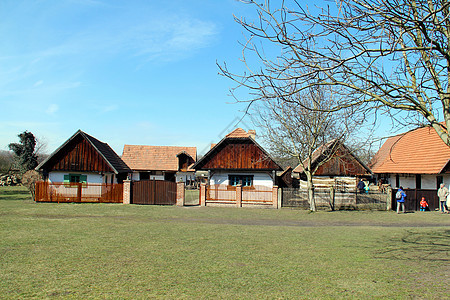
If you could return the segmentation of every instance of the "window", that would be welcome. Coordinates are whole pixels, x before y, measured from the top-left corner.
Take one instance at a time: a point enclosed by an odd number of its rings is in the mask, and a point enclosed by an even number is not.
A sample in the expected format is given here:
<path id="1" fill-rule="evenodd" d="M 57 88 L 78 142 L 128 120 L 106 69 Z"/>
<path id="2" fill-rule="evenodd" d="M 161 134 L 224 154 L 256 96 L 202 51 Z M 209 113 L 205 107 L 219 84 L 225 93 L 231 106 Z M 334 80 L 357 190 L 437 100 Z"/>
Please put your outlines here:
<path id="1" fill-rule="evenodd" d="M 72 184 L 73 183 L 81 183 L 86 184 L 87 182 L 87 175 L 77 174 L 66 174 L 68 175 L 64 175 L 64 183 L 68 185 Z"/>
<path id="2" fill-rule="evenodd" d="M 252 186 L 253 184 L 253 175 L 229 175 L 229 185 L 234 186 L 240 184 L 243 186 Z"/>
<path id="3" fill-rule="evenodd" d="M 139 179 L 142 180 L 149 180 L 150 178 L 150 172 L 140 172 L 139 175 Z"/>
<path id="4" fill-rule="evenodd" d="M 80 181 L 80 175 L 76 175 L 70 174 L 69 177 L 70 178 L 69 181 L 71 183 L 79 183 Z"/>

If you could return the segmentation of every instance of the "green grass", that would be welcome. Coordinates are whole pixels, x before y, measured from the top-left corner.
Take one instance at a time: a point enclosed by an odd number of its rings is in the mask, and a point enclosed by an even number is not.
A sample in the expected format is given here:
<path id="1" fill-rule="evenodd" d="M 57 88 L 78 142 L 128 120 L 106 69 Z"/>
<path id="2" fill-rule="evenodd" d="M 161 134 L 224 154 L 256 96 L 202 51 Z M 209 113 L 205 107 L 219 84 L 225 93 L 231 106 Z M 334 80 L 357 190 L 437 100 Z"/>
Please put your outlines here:
<path id="1" fill-rule="evenodd" d="M 23 188 L 2 188 L 0 195 L 0 296 L 7 299 L 30 298 L 116 298 L 136 299 L 159 298 L 221 298 L 225 299 L 324 298 L 372 298 L 399 299 L 408 298 L 441 299 L 448 297 L 450 228 L 450 216 L 432 212 L 398 215 L 392 212 L 352 211 L 310 213 L 302 210 L 244 209 L 232 208 L 147 206 L 112 204 L 71 204 L 33 203 Z"/>

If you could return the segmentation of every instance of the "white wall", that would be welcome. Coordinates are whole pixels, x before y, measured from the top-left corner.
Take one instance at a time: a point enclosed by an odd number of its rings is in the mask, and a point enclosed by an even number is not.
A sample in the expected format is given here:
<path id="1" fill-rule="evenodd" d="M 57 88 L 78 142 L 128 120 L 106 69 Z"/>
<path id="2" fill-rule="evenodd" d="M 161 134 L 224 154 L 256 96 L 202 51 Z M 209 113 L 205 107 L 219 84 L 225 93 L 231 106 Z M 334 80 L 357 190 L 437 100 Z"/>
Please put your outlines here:
<path id="1" fill-rule="evenodd" d="M 436 175 L 422 175 L 421 178 L 421 188 L 424 189 L 436 189 L 437 185 L 436 179 Z M 444 175 L 444 183 L 446 183 L 446 182 L 445 178 L 446 178 Z M 448 183 L 448 178 L 447 181 Z"/>
<path id="2" fill-rule="evenodd" d="M 73 172 L 50 172 L 49 175 L 49 181 L 52 182 L 64 182 L 64 175 L 73 174 L 78 174 L 87 175 L 87 182 L 90 183 L 104 183 L 104 179 L 102 175 L 97 173 L 93 173 Z M 110 182 L 111 181 L 107 182 L 110 183 Z"/>
<path id="3" fill-rule="evenodd" d="M 443 176 L 443 181 L 447 188 L 450 184 L 450 175 L 421 175 L 421 189 L 436 189 L 437 185 L 437 176 Z M 415 175 L 409 175 L 405 176 L 399 176 L 400 186 L 406 189 L 412 189 L 416 188 L 416 179 Z M 396 185 L 396 174 L 391 174 L 389 178 L 389 182 L 393 188 L 397 188 Z"/>
<path id="4" fill-rule="evenodd" d="M 195 173 L 193 172 L 178 172 L 176 175 L 176 182 L 185 182 L 185 183 L 189 180 L 194 181 L 195 179 Z"/>
<path id="5" fill-rule="evenodd" d="M 213 174 L 210 179 L 210 185 L 217 184 L 229 185 L 228 179 L 228 175 L 253 175 L 253 185 L 258 185 L 270 187 L 273 187 L 273 182 L 272 178 L 269 174 L 265 173 L 249 173 L 229 172 L 231 173 L 223 172 L 216 172 L 218 173 L 213 173 Z"/>
<path id="6" fill-rule="evenodd" d="M 131 176 L 131 180 L 138 181 L 140 180 L 140 176 L 139 172 L 133 172 Z"/>
<path id="7" fill-rule="evenodd" d="M 152 180 L 164 180 L 164 175 L 149 175 L 149 179 Z M 140 180 L 140 173 L 138 172 L 133 172 L 131 178 L 131 180 L 138 181 Z"/>

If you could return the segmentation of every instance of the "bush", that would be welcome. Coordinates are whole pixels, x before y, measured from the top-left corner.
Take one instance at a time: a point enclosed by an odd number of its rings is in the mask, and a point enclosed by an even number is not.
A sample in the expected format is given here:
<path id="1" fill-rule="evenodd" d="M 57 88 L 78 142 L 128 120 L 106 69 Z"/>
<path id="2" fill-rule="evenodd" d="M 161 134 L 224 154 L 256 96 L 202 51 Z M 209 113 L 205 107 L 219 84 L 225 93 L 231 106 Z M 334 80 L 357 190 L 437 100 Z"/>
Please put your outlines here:
<path id="1" fill-rule="evenodd" d="M 30 192 L 32 196 L 32 199 L 34 202 L 35 198 L 35 184 L 38 180 L 39 181 L 43 180 L 42 175 L 38 172 L 34 170 L 28 170 L 30 171 L 25 172 L 22 177 L 22 185 L 26 187 Z"/>

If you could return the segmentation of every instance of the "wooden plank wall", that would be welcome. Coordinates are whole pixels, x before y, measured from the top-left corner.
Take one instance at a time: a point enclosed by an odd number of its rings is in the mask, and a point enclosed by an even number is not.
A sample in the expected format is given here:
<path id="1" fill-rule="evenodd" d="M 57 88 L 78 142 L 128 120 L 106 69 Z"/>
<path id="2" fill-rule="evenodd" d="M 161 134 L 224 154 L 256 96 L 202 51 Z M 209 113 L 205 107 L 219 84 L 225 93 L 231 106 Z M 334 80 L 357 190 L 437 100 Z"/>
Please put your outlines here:
<path id="1" fill-rule="evenodd" d="M 261 169 L 266 170 L 279 169 L 279 167 L 256 145 L 247 141 L 243 141 L 240 143 L 228 143 L 220 149 L 217 149 L 218 153 L 212 154 L 210 160 L 206 162 L 202 167 L 202 169 L 248 169 L 246 170 Z"/>
<path id="2" fill-rule="evenodd" d="M 111 172 L 113 171 L 105 160 L 87 140 L 78 137 L 68 143 L 65 147 L 64 151 L 60 151 L 61 155 L 55 155 L 47 164 L 47 172 L 60 170 L 69 171 L 84 171 L 107 172 Z"/>

